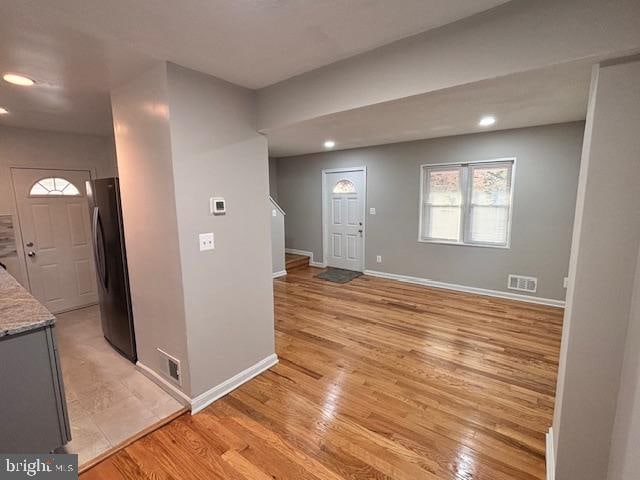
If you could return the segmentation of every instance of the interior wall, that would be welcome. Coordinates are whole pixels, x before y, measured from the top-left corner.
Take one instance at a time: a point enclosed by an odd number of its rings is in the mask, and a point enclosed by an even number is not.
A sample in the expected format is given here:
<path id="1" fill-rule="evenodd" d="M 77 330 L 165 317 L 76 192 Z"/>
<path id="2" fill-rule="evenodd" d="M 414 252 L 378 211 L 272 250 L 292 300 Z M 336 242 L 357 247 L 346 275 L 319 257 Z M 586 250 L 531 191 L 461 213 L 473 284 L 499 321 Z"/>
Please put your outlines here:
<path id="1" fill-rule="evenodd" d="M 617 403 L 609 464 L 608 480 L 634 480 L 640 471 L 640 457 L 639 453 L 640 441 L 640 250 L 637 261 L 630 320 L 626 336 L 626 342 L 620 386 Z"/>
<path id="2" fill-rule="evenodd" d="M 269 194 L 276 202 L 278 201 L 277 182 L 277 159 L 269 157 Z"/>
<path id="3" fill-rule="evenodd" d="M 111 99 L 114 122 L 130 285 L 139 362 L 152 370 L 161 377 L 167 378 L 165 367 L 157 347 L 181 361 L 182 385 L 178 387 L 187 395 L 191 395 L 182 272 L 177 224 L 176 203 L 171 149 L 166 64 L 160 63 L 112 92 Z"/>
<path id="4" fill-rule="evenodd" d="M 19 226 L 11 177 L 11 167 L 19 167 L 49 169 L 81 169 L 90 170 L 93 177 L 107 177 L 117 175 L 114 140 L 110 137 L 74 134 L 0 126 L 0 215 L 12 215 L 16 241 L 17 255 L 0 258 L 0 262 L 6 264 L 9 272 L 22 284 L 28 288 L 26 269 Z"/>
<path id="5" fill-rule="evenodd" d="M 569 286 L 563 331 L 553 428 L 554 436 L 556 479 L 600 480 L 607 478 L 614 421 L 619 403 L 620 380 L 628 334 L 637 257 L 640 246 L 640 204 L 638 197 L 640 174 L 640 61 L 595 68 L 586 129 L 570 264 Z M 631 384 L 624 387 L 624 392 L 634 391 L 635 387 Z M 626 447 L 623 441 L 617 445 L 623 452 Z M 624 398 L 634 393 L 623 393 Z"/>
<path id="6" fill-rule="evenodd" d="M 285 216 L 278 205 L 272 201 L 270 201 L 271 207 L 271 243 L 272 273 L 275 274 L 279 274 L 286 270 L 285 245 L 285 229 L 284 218 Z"/>
<path id="7" fill-rule="evenodd" d="M 458 136 L 277 159 L 277 185 L 279 202 L 286 213 L 286 247 L 313 252 L 315 261 L 322 261 L 321 169 L 363 165 L 367 167 L 366 244 L 365 268 L 374 270 L 487 289 L 506 291 L 507 275 L 513 273 L 538 277 L 538 297 L 562 300 L 565 296 L 563 281 L 567 273 L 584 122 Z M 514 183 L 513 218 L 510 249 L 503 249 L 423 243 L 418 241 L 420 190 L 420 165 L 453 162 L 463 162 L 517 156 Z M 376 207 L 376 215 L 369 215 L 369 207 Z M 376 255 L 382 255 L 383 263 L 376 263 Z"/>
<path id="8" fill-rule="evenodd" d="M 268 156 L 266 138 L 257 132 L 255 92 L 173 64 L 168 64 L 168 81 L 171 139 L 176 202 L 191 375 L 192 396 L 199 395 L 275 353 L 272 282 Z M 223 196 L 227 203 L 227 214 L 214 216 L 209 213 L 209 197 Z M 198 233 L 213 232 L 215 236 L 215 250 L 199 252 Z"/>

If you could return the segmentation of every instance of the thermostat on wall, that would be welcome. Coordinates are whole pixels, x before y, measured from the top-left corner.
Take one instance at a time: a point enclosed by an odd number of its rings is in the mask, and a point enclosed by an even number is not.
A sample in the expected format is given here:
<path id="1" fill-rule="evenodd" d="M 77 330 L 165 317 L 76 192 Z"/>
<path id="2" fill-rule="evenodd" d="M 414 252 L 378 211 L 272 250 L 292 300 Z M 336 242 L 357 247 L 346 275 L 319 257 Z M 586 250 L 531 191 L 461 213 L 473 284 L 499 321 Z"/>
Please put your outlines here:
<path id="1" fill-rule="evenodd" d="M 221 215 L 226 213 L 226 200 L 222 197 L 210 197 L 210 213 L 214 215 Z"/>

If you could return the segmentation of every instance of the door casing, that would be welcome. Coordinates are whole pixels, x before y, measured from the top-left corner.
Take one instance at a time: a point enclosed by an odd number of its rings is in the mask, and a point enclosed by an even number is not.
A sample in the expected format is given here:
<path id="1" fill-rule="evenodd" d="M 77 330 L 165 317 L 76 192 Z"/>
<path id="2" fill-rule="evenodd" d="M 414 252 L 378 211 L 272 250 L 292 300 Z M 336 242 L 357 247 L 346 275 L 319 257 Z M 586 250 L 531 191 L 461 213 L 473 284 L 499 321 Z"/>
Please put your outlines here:
<path id="1" fill-rule="evenodd" d="M 364 214 L 362 219 L 363 223 L 362 244 L 362 267 L 360 271 L 364 272 L 366 264 L 366 238 L 367 228 L 366 224 L 367 210 L 367 170 L 366 166 L 358 166 L 354 167 L 332 168 L 322 170 L 322 183 L 321 187 L 322 195 L 322 224 L 323 266 L 327 267 L 328 249 L 328 226 L 327 195 L 326 191 L 327 187 L 327 175 L 332 173 L 353 172 L 363 171 L 363 188 L 362 197 Z"/>
<path id="2" fill-rule="evenodd" d="M 53 173 L 62 171 L 78 173 L 87 173 L 90 179 L 97 177 L 96 169 L 92 167 L 86 168 L 71 168 L 63 166 L 59 167 L 48 166 L 44 167 L 34 166 L 10 165 L 9 168 L 11 181 L 10 182 L 10 192 L 13 200 L 12 211 L 13 218 L 16 220 L 15 225 L 15 236 L 17 255 L 21 271 L 20 273 L 24 279 L 25 287 L 32 293 L 32 288 L 30 276 L 27 265 L 26 250 L 24 246 L 24 239 L 21 216 L 19 211 L 17 194 L 14 182 L 14 177 L 13 172 L 18 171 L 49 171 Z M 75 307 L 68 309 L 63 309 L 55 312 L 60 314 L 68 310 L 72 310 L 97 303 L 97 299 L 96 302 L 92 302 L 82 307 Z M 92 264 L 95 271 L 95 263 L 92 253 L 88 259 Z"/>

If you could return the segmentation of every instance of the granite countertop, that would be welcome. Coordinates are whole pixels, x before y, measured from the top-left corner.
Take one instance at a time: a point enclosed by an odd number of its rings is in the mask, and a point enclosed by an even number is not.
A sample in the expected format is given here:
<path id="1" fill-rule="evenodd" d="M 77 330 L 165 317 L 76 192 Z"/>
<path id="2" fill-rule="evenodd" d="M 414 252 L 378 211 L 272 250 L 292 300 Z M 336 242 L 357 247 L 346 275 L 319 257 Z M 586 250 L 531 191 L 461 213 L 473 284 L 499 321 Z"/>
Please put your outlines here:
<path id="1" fill-rule="evenodd" d="M 56 318 L 7 272 L 0 266 L 0 337 L 17 334 L 53 324 Z"/>

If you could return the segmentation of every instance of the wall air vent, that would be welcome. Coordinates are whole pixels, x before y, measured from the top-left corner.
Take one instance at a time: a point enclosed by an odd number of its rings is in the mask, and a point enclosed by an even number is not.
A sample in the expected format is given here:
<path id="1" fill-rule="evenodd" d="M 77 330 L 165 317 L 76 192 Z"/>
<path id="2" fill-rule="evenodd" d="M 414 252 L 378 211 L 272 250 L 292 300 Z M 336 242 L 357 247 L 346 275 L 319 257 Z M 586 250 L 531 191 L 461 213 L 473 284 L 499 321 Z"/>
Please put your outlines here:
<path id="1" fill-rule="evenodd" d="M 168 354 L 159 348 L 156 348 L 160 354 L 162 363 L 164 367 L 163 373 L 177 385 L 181 385 L 181 376 L 180 361 L 174 357 Z"/>
<path id="2" fill-rule="evenodd" d="M 514 290 L 522 291 L 531 293 L 535 293 L 537 290 L 537 278 L 519 275 L 510 274 L 508 277 L 508 288 Z"/>

